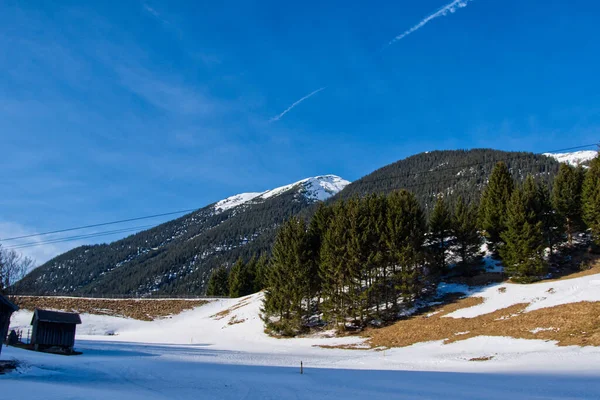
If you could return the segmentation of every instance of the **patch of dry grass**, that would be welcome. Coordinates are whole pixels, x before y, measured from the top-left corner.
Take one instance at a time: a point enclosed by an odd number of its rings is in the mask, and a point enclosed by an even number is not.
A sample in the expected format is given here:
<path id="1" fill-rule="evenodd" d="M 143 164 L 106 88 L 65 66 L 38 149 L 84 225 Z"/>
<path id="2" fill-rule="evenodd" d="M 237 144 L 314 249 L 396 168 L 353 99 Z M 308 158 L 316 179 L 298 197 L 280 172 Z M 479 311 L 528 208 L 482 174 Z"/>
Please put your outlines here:
<path id="1" fill-rule="evenodd" d="M 249 296 L 243 298 L 230 308 L 223 310 L 211 316 L 211 318 L 218 320 L 220 320 L 226 317 L 234 311 L 249 304 L 251 297 Z"/>
<path id="2" fill-rule="evenodd" d="M 232 316 L 228 322 L 228 325 L 232 325 L 244 323 L 247 320 L 244 318 L 240 319 L 235 316 Z"/>
<path id="3" fill-rule="evenodd" d="M 572 279 L 593 275 L 600 274 L 600 260 L 597 259 L 592 263 L 590 268 L 585 270 L 576 272 L 554 279 L 550 279 L 541 281 L 536 283 L 543 283 L 547 282 L 560 281 Z"/>
<path id="4" fill-rule="evenodd" d="M 516 338 L 550 340 L 557 341 L 558 345 L 600 346 L 600 302 L 583 302 L 567 304 L 526 312 L 527 303 L 518 304 L 487 314 L 472 318 L 452 318 L 444 316 L 458 309 L 470 307 L 480 303 L 484 299 L 471 297 L 459 300 L 453 304 L 440 306 L 440 313 L 428 317 L 416 316 L 383 328 L 366 330 L 363 334 L 372 348 L 381 347 L 402 347 L 421 342 L 443 340 L 445 344 L 480 336 L 506 336 Z"/>
<path id="5" fill-rule="evenodd" d="M 482 357 L 477 357 L 469 359 L 469 361 L 481 362 L 482 361 L 488 361 L 494 358 L 492 357 L 494 356 L 480 356 Z"/>
<path id="6" fill-rule="evenodd" d="M 215 314 L 211 315 L 211 319 L 212 318 L 216 320 L 220 320 L 226 317 L 231 313 L 231 309 L 225 309 L 227 310 L 223 310 Z"/>
<path id="7" fill-rule="evenodd" d="M 131 318 L 144 321 L 151 321 L 155 319 L 178 314 L 182 312 L 209 303 L 205 300 L 164 299 L 101 299 L 54 297 L 32 296 L 18 296 L 13 299 L 19 307 L 26 310 L 33 310 L 36 308 L 57 310 L 69 312 L 84 313 L 115 316 Z"/>

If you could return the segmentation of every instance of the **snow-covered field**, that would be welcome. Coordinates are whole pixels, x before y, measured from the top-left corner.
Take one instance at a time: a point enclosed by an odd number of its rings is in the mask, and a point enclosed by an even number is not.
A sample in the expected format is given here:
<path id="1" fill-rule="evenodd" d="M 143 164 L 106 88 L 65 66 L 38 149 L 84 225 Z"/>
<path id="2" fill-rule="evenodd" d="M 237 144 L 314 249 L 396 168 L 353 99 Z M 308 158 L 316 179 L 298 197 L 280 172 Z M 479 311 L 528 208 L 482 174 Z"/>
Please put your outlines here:
<path id="1" fill-rule="evenodd" d="M 4 347 L 2 358 L 14 358 L 23 362 L 18 371 L 0 377 L 0 392 L 9 398 L 46 399 L 294 399 L 338 399 L 436 399 L 532 399 L 556 399 L 600 398 L 600 347 L 558 347 L 552 342 L 495 337 L 478 337 L 445 345 L 441 342 L 420 343 L 409 347 L 383 350 L 354 350 L 328 349 L 314 346 L 360 343 L 362 339 L 354 337 L 332 338 L 326 333 L 318 337 L 291 339 L 275 339 L 264 334 L 259 314 L 262 294 L 239 299 L 223 299 L 169 318 L 148 322 L 106 316 L 82 315 L 83 324 L 78 328 L 77 347 L 84 355 L 68 357 L 38 353 Z M 485 303 L 458 311 L 448 317 L 471 317 L 522 302 L 532 302 L 531 309 L 581 301 L 600 301 L 600 274 L 573 279 L 532 285 L 503 284 L 475 291 L 471 295 L 484 297 Z M 27 327 L 32 313 L 21 311 L 13 315 L 12 326 Z M 441 291 L 471 290 L 465 287 L 446 286 Z M 299 375 L 300 361 L 305 365 L 305 374 Z M 490 358 L 486 361 L 469 361 L 474 358 Z"/>

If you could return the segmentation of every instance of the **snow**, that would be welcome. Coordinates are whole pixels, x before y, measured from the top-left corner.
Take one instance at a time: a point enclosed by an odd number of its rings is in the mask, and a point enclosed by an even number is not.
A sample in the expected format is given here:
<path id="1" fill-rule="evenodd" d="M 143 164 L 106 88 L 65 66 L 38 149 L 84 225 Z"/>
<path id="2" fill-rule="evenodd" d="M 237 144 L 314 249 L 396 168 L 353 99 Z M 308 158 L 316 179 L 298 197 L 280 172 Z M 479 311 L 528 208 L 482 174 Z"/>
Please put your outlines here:
<path id="1" fill-rule="evenodd" d="M 559 331 L 559 328 L 549 327 L 543 328 L 540 327 L 530 330 L 531 333 L 536 334 L 540 332 L 549 331 Z"/>
<path id="2" fill-rule="evenodd" d="M 257 193 L 244 193 L 232 196 L 218 202 L 214 206 L 215 210 L 224 211 L 238 206 L 252 200 L 262 194 L 259 192 Z"/>
<path id="3" fill-rule="evenodd" d="M 463 352 L 461 347 L 449 345 L 440 359 L 430 358 L 432 349 L 437 349 L 438 344 L 428 344 L 410 349 L 406 356 L 427 359 L 431 365 L 470 365 L 471 372 L 438 372 L 423 370 L 397 370 L 388 360 L 397 358 L 394 351 L 380 352 L 373 356 L 384 369 L 365 370 L 359 368 L 374 365 L 370 360 L 366 366 L 360 355 L 364 351 L 346 351 L 342 357 L 336 350 L 323 351 L 325 355 L 307 362 L 303 375 L 299 374 L 299 357 L 286 355 L 289 366 L 257 365 L 249 355 L 226 351 L 216 351 L 206 345 L 188 346 L 176 346 L 82 341 L 78 347 L 86 352 L 82 356 L 67 357 L 36 353 L 10 348 L 6 350 L 8 356 L 22 359 L 26 365 L 17 372 L 0 377 L 3 397 L 52 400 L 65 399 L 163 400 L 168 399 L 396 399 L 506 399 L 551 398 L 555 399 L 596 398 L 600 390 L 600 382 L 596 373 L 562 374 L 551 372 L 518 374 L 508 369 L 522 353 L 512 352 L 503 357 L 477 351 L 492 345 L 502 348 L 508 345 L 534 357 L 540 365 L 582 363 L 598 357 L 597 353 L 584 349 L 577 351 L 559 351 L 562 358 L 554 357 L 545 361 L 541 360 L 548 345 L 540 341 L 521 343 L 483 338 L 469 341 L 473 351 Z M 485 364 L 496 364 L 499 372 L 475 373 Z M 488 362 L 472 362 L 467 359 L 483 355 L 495 357 Z M 246 360 L 243 365 L 221 362 L 230 358 Z"/>
<path id="4" fill-rule="evenodd" d="M 323 201 L 343 190 L 350 182 L 335 175 L 325 175 L 311 178 L 307 178 L 294 183 L 264 192 L 258 197 L 261 199 L 266 199 L 280 195 L 292 189 L 300 186 L 301 191 L 306 198 L 310 200 L 318 200 Z"/>
<path id="5" fill-rule="evenodd" d="M 350 182 L 336 175 L 324 175 L 305 179 L 294 183 L 263 192 L 257 193 L 242 193 L 217 202 L 214 207 L 216 211 L 221 212 L 251 202 L 255 203 L 263 201 L 270 198 L 278 196 L 297 187 L 304 197 L 312 201 L 324 201 L 343 190 Z"/>
<path id="6" fill-rule="evenodd" d="M 598 151 L 588 150 L 581 151 L 566 153 L 544 153 L 543 155 L 554 158 L 558 161 L 562 163 L 566 163 L 573 166 L 576 166 L 580 164 L 591 160 L 598 155 Z"/>
<path id="7" fill-rule="evenodd" d="M 266 335 L 260 315 L 263 293 L 237 299 L 219 299 L 175 316 L 147 322 L 117 317 L 83 314 L 77 337 L 76 347 L 83 355 L 68 357 L 31 352 L 10 347 L 3 349 L 2 357 L 22 361 L 18 371 L 0 377 L 1 392 L 10 398 L 47 399 L 205 399 L 390 399 L 460 399 L 597 398 L 600 391 L 600 347 L 559 346 L 550 341 L 481 336 L 447 344 L 440 341 L 420 343 L 404 348 L 359 350 L 334 349 L 319 347 L 349 344 L 361 345 L 365 340 L 358 337 L 331 337 L 330 332 L 294 339 L 273 338 Z M 600 300 L 600 274 L 575 279 L 528 285 L 503 284 L 481 288 L 447 284 L 439 286 L 439 293 L 463 292 L 486 299 L 482 305 L 456 311 L 451 317 L 471 317 L 522 302 L 533 302 L 531 309 L 584 300 Z M 12 327 L 29 327 L 31 312 L 20 310 L 12 316 Z M 305 375 L 298 374 L 301 360 L 305 368 Z M 536 332 L 554 328 L 538 327 Z M 502 294 L 498 287 L 507 287 Z"/>
<path id="8" fill-rule="evenodd" d="M 472 296 L 484 298 L 484 302 L 480 305 L 458 310 L 446 316 L 454 318 L 471 318 L 489 313 L 521 303 L 531 303 L 525 310 L 525 312 L 566 304 L 587 301 L 600 301 L 600 275 L 596 274 L 567 280 L 529 284 L 509 284 L 491 285 L 484 289 L 471 292 Z"/>

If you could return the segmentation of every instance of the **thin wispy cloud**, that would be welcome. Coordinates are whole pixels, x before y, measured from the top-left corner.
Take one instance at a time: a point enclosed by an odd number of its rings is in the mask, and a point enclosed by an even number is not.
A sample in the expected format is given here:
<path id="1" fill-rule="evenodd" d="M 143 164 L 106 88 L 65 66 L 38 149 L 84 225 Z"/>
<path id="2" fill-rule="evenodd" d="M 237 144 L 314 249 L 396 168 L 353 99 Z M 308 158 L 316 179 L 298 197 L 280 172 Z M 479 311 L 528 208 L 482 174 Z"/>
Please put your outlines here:
<path id="1" fill-rule="evenodd" d="M 159 21 L 165 26 L 173 30 L 181 37 L 184 33 L 180 29 L 163 16 L 163 13 L 160 12 L 155 8 L 149 5 L 148 3 L 144 2 L 142 5 L 143 9 L 154 18 Z"/>
<path id="2" fill-rule="evenodd" d="M 454 13 L 458 10 L 467 6 L 469 2 L 473 1 L 475 0 L 455 0 L 444 6 L 434 13 L 424 18 L 420 22 L 393 39 L 384 46 L 382 50 L 399 41 L 423 27 L 431 21 L 437 18 L 445 16 Z M 274 122 L 280 120 L 283 116 L 289 112 L 295 107 L 301 103 L 326 88 L 323 87 L 303 97 L 294 103 L 280 114 L 270 119 L 270 122 Z"/>
<path id="3" fill-rule="evenodd" d="M 274 117 L 269 120 L 270 122 L 274 122 L 280 120 L 283 116 L 289 112 L 294 108 L 304 101 L 315 95 L 325 89 L 326 89 L 326 87 L 322 87 L 318 89 L 301 98 L 288 107 L 288 108 L 278 115 Z"/>
<path id="4" fill-rule="evenodd" d="M 455 0 L 450 3 L 444 6 L 434 13 L 424 18 L 420 22 L 396 37 L 386 44 L 385 48 L 403 39 L 409 35 L 420 29 L 433 20 L 440 17 L 446 16 L 457 11 L 458 10 L 467 6 L 469 2 L 474 0 Z"/>

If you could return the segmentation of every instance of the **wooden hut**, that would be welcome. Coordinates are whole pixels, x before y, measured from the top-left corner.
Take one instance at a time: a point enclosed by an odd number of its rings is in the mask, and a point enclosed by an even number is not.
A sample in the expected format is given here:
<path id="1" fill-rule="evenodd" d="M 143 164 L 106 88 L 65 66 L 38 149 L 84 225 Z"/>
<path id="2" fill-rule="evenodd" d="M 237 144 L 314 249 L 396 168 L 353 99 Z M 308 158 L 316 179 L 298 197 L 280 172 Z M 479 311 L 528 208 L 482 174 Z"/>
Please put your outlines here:
<path id="1" fill-rule="evenodd" d="M 74 346 L 76 329 L 76 325 L 81 324 L 81 320 L 79 314 L 35 309 L 31 324 L 33 325 L 31 342 L 36 350 L 42 350 L 50 348 L 58 348 L 66 352 L 72 352 Z"/>
<path id="2" fill-rule="evenodd" d="M 0 354 L 2 349 L 2 345 L 7 336 L 7 334 L 9 327 L 10 318 L 13 312 L 17 311 L 20 308 L 11 302 L 6 298 L 0 294 Z"/>

